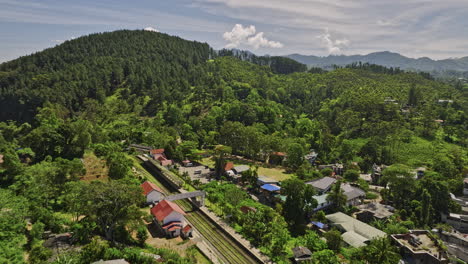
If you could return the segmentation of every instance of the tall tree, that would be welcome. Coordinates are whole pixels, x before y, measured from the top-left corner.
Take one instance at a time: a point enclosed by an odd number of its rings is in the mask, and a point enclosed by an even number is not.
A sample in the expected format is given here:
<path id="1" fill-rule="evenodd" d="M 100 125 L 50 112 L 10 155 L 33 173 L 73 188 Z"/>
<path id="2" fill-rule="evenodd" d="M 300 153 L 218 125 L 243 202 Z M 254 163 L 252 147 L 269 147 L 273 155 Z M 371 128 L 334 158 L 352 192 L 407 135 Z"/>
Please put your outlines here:
<path id="1" fill-rule="evenodd" d="M 345 206 L 347 201 L 347 197 L 346 196 L 341 188 L 341 182 L 339 181 L 337 182 L 336 182 L 332 188 L 331 192 L 329 192 L 327 197 L 326 200 L 332 204 L 331 207 L 332 207 L 334 211 L 338 211 L 342 210 L 344 206 Z"/>

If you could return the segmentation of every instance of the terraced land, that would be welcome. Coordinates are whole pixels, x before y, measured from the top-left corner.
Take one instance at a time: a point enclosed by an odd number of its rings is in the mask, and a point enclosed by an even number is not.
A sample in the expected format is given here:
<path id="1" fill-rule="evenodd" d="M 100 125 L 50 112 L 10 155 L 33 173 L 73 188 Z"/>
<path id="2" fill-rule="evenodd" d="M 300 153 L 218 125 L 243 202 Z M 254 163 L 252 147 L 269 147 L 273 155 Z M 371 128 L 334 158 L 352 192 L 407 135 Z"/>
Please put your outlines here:
<path id="1" fill-rule="evenodd" d="M 186 218 L 204 239 L 208 243 L 217 251 L 220 261 L 231 264 L 240 264 L 259 263 L 255 258 L 251 257 L 245 249 L 238 245 L 207 217 L 201 212 L 197 208 L 193 208 L 192 204 L 185 200 L 179 200 L 174 202 L 187 212 Z M 166 194 L 174 194 L 178 192 L 171 191 L 163 182 L 158 181 L 156 177 L 147 170 L 141 171 L 143 168 L 139 163 L 137 168 L 145 178 L 161 187 Z"/>

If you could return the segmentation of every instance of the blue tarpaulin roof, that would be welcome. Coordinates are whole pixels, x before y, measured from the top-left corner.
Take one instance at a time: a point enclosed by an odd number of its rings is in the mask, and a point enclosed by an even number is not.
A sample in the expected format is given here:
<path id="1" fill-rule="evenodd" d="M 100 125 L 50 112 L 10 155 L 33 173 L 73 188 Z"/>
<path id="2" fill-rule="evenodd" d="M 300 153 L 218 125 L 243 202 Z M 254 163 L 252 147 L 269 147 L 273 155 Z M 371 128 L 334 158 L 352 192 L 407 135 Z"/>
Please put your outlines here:
<path id="1" fill-rule="evenodd" d="M 325 224 L 321 223 L 322 222 L 318 222 L 312 221 L 311 223 L 316 226 L 320 228 L 321 229 L 325 227 Z"/>
<path id="2" fill-rule="evenodd" d="M 261 186 L 262 189 L 273 192 L 274 191 L 279 191 L 281 188 L 278 186 L 270 184 L 265 184 Z"/>

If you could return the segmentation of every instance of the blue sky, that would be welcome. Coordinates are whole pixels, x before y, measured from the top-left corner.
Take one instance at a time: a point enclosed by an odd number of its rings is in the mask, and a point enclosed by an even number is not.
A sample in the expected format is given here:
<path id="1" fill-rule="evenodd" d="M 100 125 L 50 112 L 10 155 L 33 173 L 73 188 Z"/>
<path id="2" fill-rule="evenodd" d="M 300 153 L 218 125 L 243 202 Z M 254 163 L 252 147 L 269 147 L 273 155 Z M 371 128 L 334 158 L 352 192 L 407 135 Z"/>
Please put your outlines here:
<path id="1" fill-rule="evenodd" d="M 425 56 L 436 59 L 468 56 L 468 0 L 264 0 L 126 0 L 74 0 L 0 0 L 0 63 L 9 60 L 54 46 L 66 40 L 92 33 L 122 29 L 141 29 L 149 27 L 173 35 L 177 35 L 183 38 L 205 42 L 217 49 L 225 47 L 247 49 L 259 54 L 283 55 L 293 53 L 309 54 L 323 56 L 331 54 L 366 54 L 372 52 L 388 50 L 412 57 L 421 57 Z"/>

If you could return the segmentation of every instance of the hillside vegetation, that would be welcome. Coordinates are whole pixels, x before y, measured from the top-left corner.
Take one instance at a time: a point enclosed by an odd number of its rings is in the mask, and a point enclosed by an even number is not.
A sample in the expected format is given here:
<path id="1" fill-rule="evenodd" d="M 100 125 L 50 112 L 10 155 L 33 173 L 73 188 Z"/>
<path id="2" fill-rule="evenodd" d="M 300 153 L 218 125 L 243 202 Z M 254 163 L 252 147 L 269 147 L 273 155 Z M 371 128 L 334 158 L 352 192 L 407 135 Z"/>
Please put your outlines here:
<path id="1" fill-rule="evenodd" d="M 355 66 L 318 73 L 305 72 L 302 65 L 291 60 L 274 58 L 257 58 L 244 61 L 225 53 L 213 51 L 208 45 L 154 32 L 125 30 L 86 36 L 66 42 L 56 47 L 0 65 L 0 151 L 4 161 L 0 166 L 0 186 L 8 190 L 0 193 L 0 199 L 19 202 L 6 204 L 7 209 L 24 213 L 7 216 L 15 223 L 24 223 L 27 218 L 38 230 L 73 231 L 80 235 L 79 243 L 89 246 L 76 258 L 90 262 L 100 259 L 87 258 L 93 244 L 103 248 L 100 256 L 120 256 L 131 253 L 113 248 L 115 242 L 138 248 L 128 250 L 139 256 L 138 242 L 130 234 L 141 226 L 139 181 L 132 172 L 132 162 L 124 152 L 128 144 L 135 143 L 164 149 L 168 158 L 180 161 L 185 159 L 198 160 L 200 151 L 216 151 L 225 147 L 226 152 L 261 162 L 268 160 L 272 152 L 285 152 L 288 156 L 284 166 L 295 178 L 285 185 L 291 195 L 286 201 L 288 206 L 264 209 L 265 219 L 273 219 L 281 224 L 281 239 L 271 243 L 269 228 L 261 232 L 250 232 L 247 228 L 251 224 L 237 223 L 239 229 L 279 263 L 284 263 L 290 255 L 291 242 L 308 240 L 311 244 L 318 239 L 317 234 L 305 234 L 302 228 L 305 213 L 292 217 L 300 206 L 294 203 L 295 187 L 310 196 L 314 192 L 302 187 L 304 181 L 320 175 L 310 163 L 304 161 L 304 156 L 312 150 L 318 153 L 317 164 L 342 163 L 347 167 L 369 172 L 373 164 L 399 164 L 397 168 L 426 167 L 429 176 L 419 183 L 392 185 L 406 187 L 400 190 L 392 189 L 384 196 L 422 229 L 436 223 L 442 211 L 458 211 L 448 201 L 448 192 L 460 193 L 467 170 L 468 120 L 468 91 L 466 87 L 438 82 L 420 74 L 369 69 Z M 9 248 L 0 258 L 18 262 L 23 258 L 23 246 L 40 263 L 50 258 L 50 253 L 41 247 L 40 236 L 34 236 L 21 224 L 8 227 L 2 219 L 0 230 L 10 230 L 0 244 L 0 248 Z M 101 200 L 100 196 L 125 204 L 111 228 L 102 219 L 113 214 L 100 214 L 109 206 Z M 240 188 L 214 184 L 206 186 L 215 196 L 219 188 L 243 197 L 245 193 Z M 87 174 L 109 180 L 86 182 L 80 181 L 87 173 L 81 160 L 85 156 L 85 166 L 98 170 Z M 317 259 L 323 254 L 338 262 L 330 247 L 321 242 Z M 237 208 L 226 202 L 221 205 L 226 214 Z M 422 206 L 418 201 L 429 194 L 444 201 L 426 199 Z M 111 245 L 96 239 L 95 234 L 108 239 Z M 364 263 L 363 258 L 352 260 L 346 256 L 352 263 Z M 147 263 L 145 259 L 136 258 L 135 263 Z M 390 180 L 400 181 L 395 172 Z M 189 263 L 190 259 L 182 259 L 179 263 Z M 90 156 L 96 164 L 90 166 Z M 254 203 L 246 198 L 244 204 Z M 427 191 L 425 185 L 435 187 Z"/>

